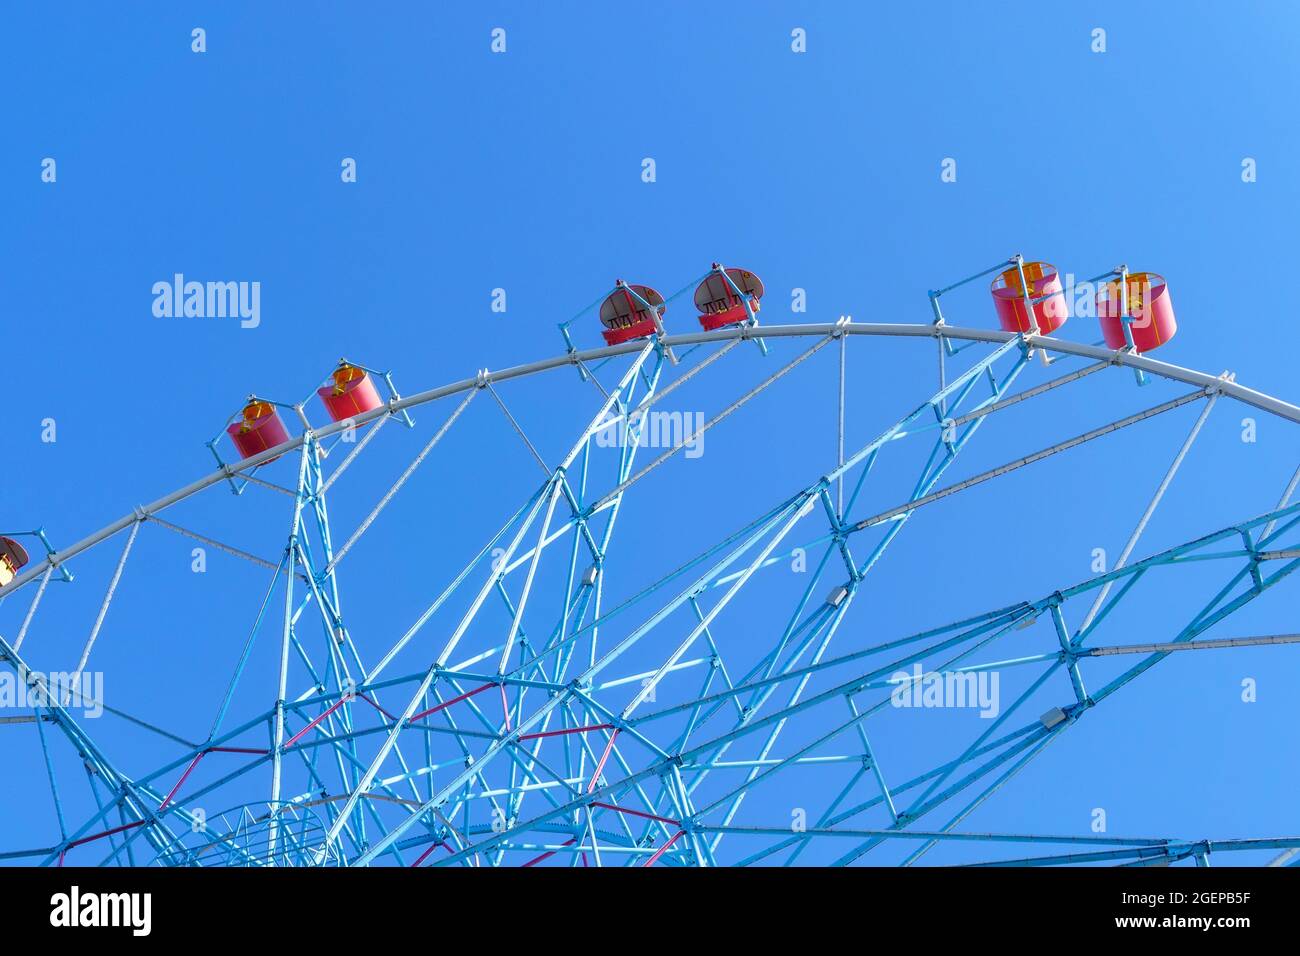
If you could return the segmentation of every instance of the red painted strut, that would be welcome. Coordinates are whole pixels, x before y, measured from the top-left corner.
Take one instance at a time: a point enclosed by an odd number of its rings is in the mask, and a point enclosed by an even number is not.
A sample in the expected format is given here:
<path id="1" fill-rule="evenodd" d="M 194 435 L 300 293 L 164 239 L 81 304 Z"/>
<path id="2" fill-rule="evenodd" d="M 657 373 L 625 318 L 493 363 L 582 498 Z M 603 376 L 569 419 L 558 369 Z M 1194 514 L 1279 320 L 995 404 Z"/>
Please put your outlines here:
<path id="1" fill-rule="evenodd" d="M 454 704 L 467 699 L 497 685 L 493 683 L 488 683 L 412 716 L 409 721 L 414 721 L 430 715 L 446 708 Z"/>
<path id="2" fill-rule="evenodd" d="M 675 844 L 680 837 L 684 835 L 684 831 L 678 831 L 675 835 L 666 842 L 643 866 L 649 867 L 656 863 L 665 852 Z"/>

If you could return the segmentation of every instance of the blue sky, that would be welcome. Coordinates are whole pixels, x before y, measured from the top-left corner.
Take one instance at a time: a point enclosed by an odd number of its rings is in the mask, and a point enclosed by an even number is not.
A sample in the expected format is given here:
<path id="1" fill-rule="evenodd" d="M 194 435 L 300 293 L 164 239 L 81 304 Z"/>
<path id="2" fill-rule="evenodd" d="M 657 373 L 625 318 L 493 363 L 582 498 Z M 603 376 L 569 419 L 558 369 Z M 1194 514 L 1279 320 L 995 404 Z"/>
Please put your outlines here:
<path id="1" fill-rule="evenodd" d="M 767 282 L 763 321 L 929 322 L 926 292 L 1019 252 L 1086 277 L 1123 262 L 1167 276 L 1181 328 L 1156 357 L 1295 399 L 1286 262 L 1298 205 L 1297 134 L 1284 105 L 1296 97 L 1295 8 L 1283 3 L 1181 4 L 1176 18 L 1160 4 L 665 4 L 208 4 L 9 6 L 0 15 L 3 353 L 6 370 L 0 531 L 44 527 L 58 548 L 211 469 L 206 442 L 250 391 L 296 402 L 344 356 L 391 370 L 404 393 L 561 352 L 560 323 L 623 277 L 673 293 L 720 260 L 754 270 Z M 1289 699 L 1298 668 L 1288 648 L 1181 654 L 1093 712 L 967 823 L 970 829 L 1088 834 L 1093 808 L 1106 808 L 1110 834 L 1202 837 L 1292 834 L 1297 768 Z M 1196 414 L 1185 409 L 916 516 L 871 577 L 844 629 L 843 651 L 1087 579 L 1093 548 L 1118 552 Z M 834 458 L 834 358 L 827 352 L 706 438 L 705 455 L 664 469 L 620 527 L 623 588 L 682 559 L 823 473 Z M 263 570 L 222 564 L 203 576 L 189 574 L 189 542 L 145 530 L 95 657 L 124 708 L 201 738 L 214 707 L 184 707 L 223 688 L 266 582 Z M 501 416 L 482 398 L 357 556 L 349 592 L 375 657 L 535 487 L 540 477 Z M 1136 554 L 1150 553 L 1271 509 L 1296 464 L 1295 427 L 1221 400 Z M 1185 391 L 1108 371 L 985 429 L 949 474 L 959 479 Z M 934 351 L 928 342 L 852 342 L 848 443 L 860 446 L 934 391 Z M 33 666 L 70 666 L 92 624 L 119 545 L 86 556 L 29 641 Z M 501 393 L 551 461 L 594 409 L 595 392 L 564 371 Z M 154 317 L 152 286 L 178 273 L 197 280 L 260 282 L 261 322 Z M 283 501 L 212 494 L 187 505 L 183 521 L 270 556 L 283 546 Z M 1169 639 L 1216 577 L 1196 568 L 1155 582 L 1107 643 Z M 30 728 L 5 728 L 30 788 L 0 796 L 2 848 L 58 836 Z M 787 341 L 765 358 L 747 346 L 673 408 L 711 415 L 804 347 Z M 424 439 L 411 435 L 380 449 L 331 511 L 342 532 L 360 520 Z M 937 722 L 895 729 L 881 761 L 915 768 L 964 739 Z M 1213 636 L 1288 631 L 1284 584 Z M 944 300 L 952 325 L 996 325 L 982 282 Z M 170 751 L 105 728 L 131 770 L 161 763 Z M 754 814 L 782 821 L 810 783 L 773 784 Z M 881 477 L 875 510 L 897 504 L 924 450 Z M 760 599 L 734 611 L 733 634 L 761 633 L 772 611 Z M 1078 315 L 1059 334 L 1077 342 L 1099 341 L 1095 320 Z M 28 601 L 0 602 L 0 634 L 15 633 Z M 665 318 L 671 332 L 696 327 L 685 298 Z M 600 344 L 590 314 L 571 329 L 581 348 Z M 451 409 L 417 411 L 422 436 Z M 1245 677 L 1259 680 L 1258 702 L 1240 702 Z M 1258 418 L 1258 441 L 1241 441 L 1244 417 Z M 806 289 L 807 313 L 790 312 L 794 288 Z M 506 30 L 507 52 L 490 52 L 492 29 Z M 192 28 L 206 29 L 206 53 L 191 52 Z M 341 182 L 343 159 L 356 160 L 357 182 Z M 807 52 L 791 51 L 793 29 L 806 30 Z M 495 288 L 507 290 L 507 312 L 491 311 Z M 957 182 L 940 181 L 946 158 L 957 161 Z M 41 181 L 45 158 L 57 161 L 57 182 Z M 40 440 L 45 418 L 56 420 L 57 442 Z M 1092 52 L 1094 28 L 1106 30 L 1106 52 Z M 272 694 L 272 669 L 250 701 Z M 1046 380 L 1036 363 L 1021 383 Z"/>

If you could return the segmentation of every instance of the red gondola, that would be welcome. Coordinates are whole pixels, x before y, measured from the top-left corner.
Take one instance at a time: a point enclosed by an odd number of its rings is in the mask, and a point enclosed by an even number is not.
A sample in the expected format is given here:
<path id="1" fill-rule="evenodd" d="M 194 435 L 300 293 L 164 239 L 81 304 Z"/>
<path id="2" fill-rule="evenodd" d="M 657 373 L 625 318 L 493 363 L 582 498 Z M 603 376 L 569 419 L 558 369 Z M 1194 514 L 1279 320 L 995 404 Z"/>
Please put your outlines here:
<path id="1" fill-rule="evenodd" d="M 6 586 L 16 577 L 18 573 L 29 561 L 29 557 L 25 549 L 14 539 L 7 537 L 0 537 L 0 587 Z"/>
<path id="2" fill-rule="evenodd" d="M 657 333 L 656 316 L 662 317 L 666 311 L 665 299 L 655 290 L 645 285 L 630 285 L 619 279 L 616 284 L 616 288 L 602 303 L 599 314 L 600 320 L 605 326 L 603 337 L 608 345 L 615 345 L 635 339 L 648 337 Z"/>
<path id="3" fill-rule="evenodd" d="M 1024 275 L 1030 286 L 1030 298 L 1034 300 L 1033 313 L 1040 334 L 1049 335 L 1064 324 L 1069 314 L 1059 275 L 1055 267 L 1048 262 L 1023 262 Z M 1031 332 L 1035 323 L 1031 322 L 1026 305 L 1019 267 L 1013 266 L 998 275 L 991 284 L 991 291 L 1001 327 L 1006 331 L 1019 332 Z"/>
<path id="4" fill-rule="evenodd" d="M 247 458 L 288 441 L 290 436 L 273 404 L 252 398 L 242 412 L 241 420 L 228 426 L 227 431 L 242 458 Z"/>
<path id="5" fill-rule="evenodd" d="M 760 307 L 760 300 L 765 291 L 762 281 L 753 273 L 737 268 L 728 268 L 724 271 L 718 263 L 713 263 L 713 272 L 700 283 L 695 292 L 694 301 L 700 312 L 698 319 L 703 329 L 708 331 L 747 321 Z"/>
<path id="6" fill-rule="evenodd" d="M 332 421 L 340 422 L 381 407 L 384 403 L 376 388 L 372 377 L 363 369 L 342 361 L 332 375 L 333 384 L 321 387 L 316 391 Z"/>
<path id="7" fill-rule="evenodd" d="M 1130 324 L 1135 351 L 1147 352 L 1167 342 L 1178 331 L 1167 283 L 1163 277 L 1154 273 L 1140 272 L 1128 274 L 1127 289 L 1129 315 L 1133 318 Z M 1127 344 L 1122 321 L 1123 301 L 1121 283 L 1116 280 L 1100 284 L 1095 297 L 1098 316 L 1108 348 L 1119 349 Z"/>

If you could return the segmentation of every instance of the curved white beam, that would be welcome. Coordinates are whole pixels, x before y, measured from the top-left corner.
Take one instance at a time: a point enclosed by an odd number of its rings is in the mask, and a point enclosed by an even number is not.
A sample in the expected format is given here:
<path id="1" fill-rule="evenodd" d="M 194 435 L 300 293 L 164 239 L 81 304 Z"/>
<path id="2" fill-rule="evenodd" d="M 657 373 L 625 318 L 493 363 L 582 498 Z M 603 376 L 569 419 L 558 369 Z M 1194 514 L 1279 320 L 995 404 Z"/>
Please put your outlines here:
<path id="1" fill-rule="evenodd" d="M 1222 394 L 1300 425 L 1300 407 L 1218 376 L 1162 362 L 1139 354 L 1112 350 L 1050 337 L 995 330 L 928 324 L 857 323 L 846 322 L 727 328 L 714 331 L 665 336 L 661 341 L 667 348 L 738 339 L 841 335 L 942 338 L 999 344 L 1022 336 L 1029 346 L 1056 353 L 1101 361 L 1196 386 L 1217 388 Z M 210 474 L 127 515 L 54 555 L 35 560 L 0 592 L 1 598 L 41 575 L 50 564 L 57 565 L 81 553 L 149 515 L 155 514 L 221 481 L 237 471 L 245 471 L 300 447 L 306 434 Z M 421 405 L 474 388 L 568 366 L 641 351 L 645 343 L 637 340 L 615 346 L 578 351 L 493 372 L 484 370 L 480 374 L 393 401 L 386 406 L 355 417 L 351 422 L 358 427 L 389 413 Z M 318 439 L 343 431 L 347 424 L 341 421 L 312 431 Z"/>

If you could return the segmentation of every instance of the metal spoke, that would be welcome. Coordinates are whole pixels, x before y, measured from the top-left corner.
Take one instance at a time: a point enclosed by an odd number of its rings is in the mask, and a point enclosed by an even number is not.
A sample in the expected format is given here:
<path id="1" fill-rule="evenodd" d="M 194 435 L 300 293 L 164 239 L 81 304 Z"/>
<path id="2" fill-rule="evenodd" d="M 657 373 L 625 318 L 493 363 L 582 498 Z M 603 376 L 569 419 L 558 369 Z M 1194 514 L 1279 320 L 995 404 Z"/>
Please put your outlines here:
<path id="1" fill-rule="evenodd" d="M 1234 840 L 977 831 L 963 825 L 980 806 L 1011 797 L 1021 771 L 1081 720 L 1104 720 L 1105 702 L 1174 653 L 1292 647 L 1300 633 L 1215 637 L 1227 620 L 1300 570 L 1299 468 L 1271 510 L 1145 556 L 1142 537 L 1221 396 L 1298 425 L 1300 408 L 1217 376 L 1165 364 L 1128 348 L 1112 351 L 1044 336 L 947 326 L 936 306 L 936 324 L 839 323 L 740 327 L 638 340 L 464 378 L 312 431 L 197 480 L 68 547 L 37 556 L 0 593 L 0 598 L 38 580 L 11 647 L 0 635 L 0 660 L 34 696 L 29 712 L 0 720 L 6 734 L 35 723 L 55 823 L 23 847 L 0 847 L 0 859 L 134 865 L 703 866 L 950 860 L 982 847 L 987 865 L 1146 864 L 1271 851 L 1275 865 L 1293 863 L 1300 836 Z M 890 634 L 870 629 L 879 566 L 917 510 L 1200 399 L 1207 399 L 1110 569 L 944 624 Z M 127 775 L 68 707 L 120 587 L 158 587 L 151 573 L 123 572 L 146 520 L 271 572 L 255 597 L 243 643 L 230 644 L 206 738 L 192 741 L 168 722 L 85 699 L 136 732 L 166 743 L 168 758 Z M 512 462 L 532 459 L 545 476 L 510 503 L 494 535 L 451 566 L 450 580 L 424 582 L 400 628 L 378 635 L 348 592 L 351 552 L 400 491 L 419 499 L 415 470 L 453 444 L 442 441 L 479 391 L 488 390 L 519 440 L 499 443 Z M 815 403 L 820 421 L 833 414 L 834 452 L 824 429 L 801 476 L 776 503 L 744 502 L 731 531 L 646 573 L 644 528 L 628 535 L 618 519 L 682 451 L 807 363 L 835 382 L 835 401 Z M 969 444 L 1014 423 L 999 413 L 1107 376 L 1114 369 L 1191 385 L 1188 392 L 941 487 Z M 993 719 L 956 733 L 905 775 L 888 739 L 894 695 L 931 677 L 953 683 L 1006 672 L 1024 680 Z M 123 531 L 128 533 L 70 682 L 30 671 L 21 652 L 38 609 L 51 616 L 54 572 Z M 927 371 L 922 402 L 866 442 L 849 444 L 849 362 L 867 364 L 875 350 L 848 346 L 849 335 L 928 340 L 938 347 L 938 388 Z M 638 466 L 649 410 L 711 369 L 719 377 L 742 342 L 761 335 L 765 355 L 787 339 L 811 339 L 675 444 Z M 292 498 L 274 530 L 285 551 L 273 562 L 159 515 L 234 476 Z M 452 398 L 434 430 L 336 549 L 328 506 L 389 449 L 372 441 L 392 416 Z M 563 368 L 592 382 L 573 434 L 550 465 L 509 404 L 522 408 L 507 383 Z M 1123 642 L 1113 610 L 1193 564 L 1217 588 L 1196 612 Z M 787 784 L 807 794 L 807 827 L 770 819 L 761 793 Z M 321 442 L 369 424 L 371 428 L 327 476 Z M 69 752 L 90 771 L 88 793 L 71 796 L 62 762 Z M 676 502 L 653 510 L 665 546 L 688 513 Z M 291 488 L 252 473 L 279 458 L 298 466 Z M 1059 376 L 1029 361 L 1035 351 L 1086 363 Z M 775 568 L 804 549 L 807 577 L 781 582 Z M 618 430 L 617 454 L 601 455 L 608 429 Z M 610 389 L 594 375 L 608 366 L 620 375 Z M 256 646 L 264 628 L 276 632 L 274 647 Z M 225 807 L 197 827 L 199 807 Z M 1098 660 L 1137 656 L 1125 670 Z M 366 469 L 351 468 L 368 447 Z"/>

